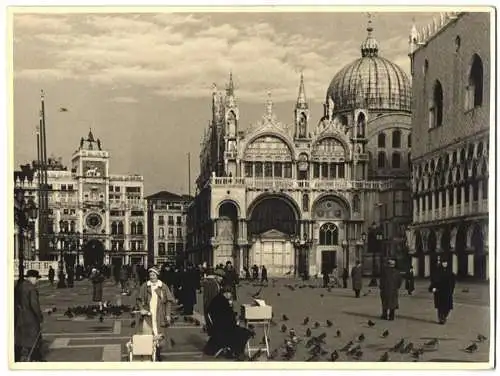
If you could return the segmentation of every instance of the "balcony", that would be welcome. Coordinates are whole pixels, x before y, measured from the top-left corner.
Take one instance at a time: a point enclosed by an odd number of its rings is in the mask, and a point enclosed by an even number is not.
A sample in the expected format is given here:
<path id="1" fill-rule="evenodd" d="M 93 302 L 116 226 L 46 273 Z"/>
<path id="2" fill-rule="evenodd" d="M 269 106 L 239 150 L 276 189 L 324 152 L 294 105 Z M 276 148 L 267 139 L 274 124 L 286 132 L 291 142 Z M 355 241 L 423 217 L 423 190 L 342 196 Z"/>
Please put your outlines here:
<path id="1" fill-rule="evenodd" d="M 300 180 L 289 178 L 254 178 L 232 177 L 212 177 L 208 183 L 211 186 L 238 187 L 245 187 L 251 189 L 301 189 L 305 188 L 318 189 L 330 189 L 339 190 L 360 189 L 373 190 L 386 189 L 391 186 L 391 182 L 381 181 L 355 181 L 342 179 L 326 180 L 315 179 L 313 180 Z"/>

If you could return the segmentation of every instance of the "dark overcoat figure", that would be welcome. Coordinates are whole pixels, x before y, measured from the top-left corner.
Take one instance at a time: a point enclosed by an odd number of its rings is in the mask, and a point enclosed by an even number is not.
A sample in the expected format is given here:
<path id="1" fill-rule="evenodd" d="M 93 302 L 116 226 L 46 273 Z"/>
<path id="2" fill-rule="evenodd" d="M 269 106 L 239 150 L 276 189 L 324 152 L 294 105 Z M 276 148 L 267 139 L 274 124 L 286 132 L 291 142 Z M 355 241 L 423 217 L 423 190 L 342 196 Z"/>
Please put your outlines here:
<path id="1" fill-rule="evenodd" d="M 226 264 L 225 271 L 225 275 L 224 279 L 223 284 L 231 287 L 232 298 L 235 302 L 237 299 L 237 291 L 236 286 L 239 282 L 239 278 L 237 273 L 235 269 L 230 261 L 229 260 Z"/>
<path id="2" fill-rule="evenodd" d="M 38 358 L 39 354 L 38 349 L 41 342 L 41 324 L 43 321 L 43 317 L 40 306 L 39 299 L 39 294 L 35 284 L 37 279 L 40 278 L 38 271 L 29 270 L 25 280 L 21 281 L 16 287 L 15 292 L 15 313 L 14 317 L 15 325 L 15 331 L 14 335 L 16 351 L 16 361 L 20 361 L 41 360 L 33 358 Z M 30 360 L 30 352 L 32 356 Z"/>
<path id="3" fill-rule="evenodd" d="M 219 350 L 226 347 L 230 349 L 232 354 L 236 357 L 241 357 L 244 353 L 246 344 L 251 337 L 251 333 L 248 329 L 238 326 L 236 320 L 236 315 L 231 305 L 228 295 L 231 292 L 229 286 L 225 286 L 220 293 L 211 300 L 207 312 L 209 320 L 207 324 L 208 333 L 210 338 L 205 348 L 205 352 L 210 355 L 214 354 Z"/>
<path id="4" fill-rule="evenodd" d="M 446 321 L 450 311 L 453 309 L 453 296 L 456 280 L 455 275 L 449 267 L 446 261 L 443 261 L 441 267 L 436 270 L 435 277 L 431 282 L 429 289 L 429 291 L 434 293 L 434 306 L 437 310 L 438 314 L 438 320 L 440 324 L 444 324 Z"/>
<path id="5" fill-rule="evenodd" d="M 263 265 L 262 264 L 261 275 L 261 282 L 268 282 L 267 268 Z"/>
<path id="6" fill-rule="evenodd" d="M 352 284 L 352 288 L 355 293 L 356 298 L 359 298 L 362 287 L 362 269 L 360 261 L 357 261 L 355 266 L 352 268 L 351 273 Z"/>
<path id="7" fill-rule="evenodd" d="M 379 284 L 382 307 L 382 314 L 381 318 L 384 319 L 394 320 L 395 310 L 399 308 L 399 290 L 402 280 L 400 272 L 395 267 L 395 260 L 389 260 L 388 264 L 382 271 Z"/>
<path id="8" fill-rule="evenodd" d="M 325 269 L 322 274 L 323 278 L 323 287 L 326 288 L 327 288 L 330 282 L 330 276 L 327 270 Z"/>
<path id="9" fill-rule="evenodd" d="M 406 275 L 405 286 L 406 290 L 407 290 L 409 295 L 413 295 L 412 294 L 415 289 L 415 279 L 414 272 L 413 268 L 410 268 L 410 269 Z"/>
<path id="10" fill-rule="evenodd" d="M 342 278 L 343 282 L 343 288 L 347 288 L 348 287 L 348 283 L 349 273 L 347 268 L 343 268 Z"/>
<path id="11" fill-rule="evenodd" d="M 51 265 L 49 268 L 48 274 L 48 278 L 51 285 L 55 284 L 54 283 L 55 275 L 55 271 L 53 267 Z"/>
<path id="12" fill-rule="evenodd" d="M 101 303 L 103 300 L 103 285 L 105 278 L 97 269 L 93 269 L 91 273 L 90 278 L 91 281 L 93 286 L 92 295 L 92 301 Z"/>
<path id="13" fill-rule="evenodd" d="M 182 292 L 183 314 L 186 315 L 193 315 L 193 308 L 197 300 L 196 291 L 200 283 L 199 278 L 199 274 L 193 268 L 190 264 L 187 268 L 183 273 L 182 282 Z"/>

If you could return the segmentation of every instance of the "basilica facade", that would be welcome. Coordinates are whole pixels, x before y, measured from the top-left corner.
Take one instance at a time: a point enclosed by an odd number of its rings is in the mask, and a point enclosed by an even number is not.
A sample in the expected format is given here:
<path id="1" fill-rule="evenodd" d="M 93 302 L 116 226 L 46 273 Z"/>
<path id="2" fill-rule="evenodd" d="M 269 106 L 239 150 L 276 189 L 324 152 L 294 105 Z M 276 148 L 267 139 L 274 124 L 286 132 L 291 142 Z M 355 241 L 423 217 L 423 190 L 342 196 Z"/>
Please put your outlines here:
<path id="1" fill-rule="evenodd" d="M 379 55 L 379 46 L 370 23 L 366 39 L 361 45 L 361 57 L 342 68 L 333 78 L 327 90 L 323 113 L 318 123 L 313 124 L 306 95 L 306 83 L 301 75 L 293 119 L 289 122 L 277 118 L 273 110 L 272 94 L 268 93 L 261 120 L 247 129 L 243 129 L 232 74 L 224 94 L 214 86 L 212 97 L 212 118 L 203 138 L 200 156 L 200 174 L 197 180 L 197 195 L 188 209 L 188 257 L 196 263 L 205 262 L 213 265 L 231 260 L 239 271 L 246 266 L 265 265 L 270 275 L 319 274 L 337 267 L 350 269 L 359 258 L 368 274 L 373 268 L 373 254 L 377 252 L 376 259 L 401 250 L 406 226 L 411 220 L 409 188 L 409 157 L 411 110 L 411 89 L 408 77 L 401 68 Z"/>

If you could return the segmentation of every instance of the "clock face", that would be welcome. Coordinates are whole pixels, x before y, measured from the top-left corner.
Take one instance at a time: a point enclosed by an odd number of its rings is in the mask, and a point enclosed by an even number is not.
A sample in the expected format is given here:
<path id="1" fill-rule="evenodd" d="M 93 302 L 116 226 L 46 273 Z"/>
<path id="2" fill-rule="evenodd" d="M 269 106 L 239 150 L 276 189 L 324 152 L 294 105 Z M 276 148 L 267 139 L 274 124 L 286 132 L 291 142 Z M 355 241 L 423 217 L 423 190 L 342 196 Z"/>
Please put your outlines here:
<path id="1" fill-rule="evenodd" d="M 102 218 L 99 214 L 95 213 L 91 213 L 93 214 L 89 214 L 86 219 L 86 225 L 90 228 L 91 228 L 95 229 L 100 227 L 102 223 Z"/>

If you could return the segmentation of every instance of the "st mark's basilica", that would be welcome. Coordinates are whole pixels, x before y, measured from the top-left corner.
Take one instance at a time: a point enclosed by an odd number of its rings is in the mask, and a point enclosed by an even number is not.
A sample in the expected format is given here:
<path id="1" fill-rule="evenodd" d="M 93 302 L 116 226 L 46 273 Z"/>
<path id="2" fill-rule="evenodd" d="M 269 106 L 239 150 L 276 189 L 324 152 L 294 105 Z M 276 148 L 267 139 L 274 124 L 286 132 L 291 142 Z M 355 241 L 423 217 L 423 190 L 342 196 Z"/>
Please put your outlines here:
<path id="1" fill-rule="evenodd" d="M 301 74 L 292 122 L 277 118 L 273 110 L 272 92 L 264 99 L 262 120 L 246 129 L 240 129 L 244 114 L 240 113 L 232 75 L 223 94 L 214 84 L 212 99 L 212 118 L 203 138 L 200 156 L 200 174 L 197 180 L 197 196 L 188 210 L 188 257 L 196 263 L 205 262 L 213 265 L 231 260 L 239 271 L 246 266 L 265 265 L 270 276 L 301 273 L 320 274 L 324 270 L 351 268 L 359 258 L 365 270 L 372 270 L 374 248 L 368 246 L 376 232 L 379 243 L 383 239 L 383 252 L 393 254 L 404 246 L 404 229 L 411 221 L 409 176 L 411 113 L 411 85 L 408 76 L 400 67 L 381 56 L 379 45 L 369 21 L 366 38 L 361 45 L 361 56 L 341 69 L 333 78 L 327 88 L 323 115 L 317 124 L 312 124 L 306 95 L 307 81 Z"/>

